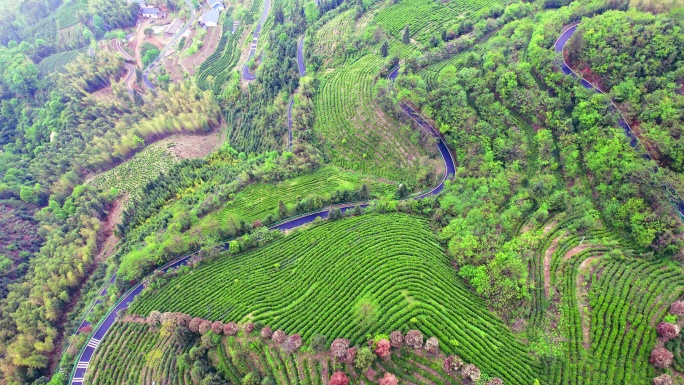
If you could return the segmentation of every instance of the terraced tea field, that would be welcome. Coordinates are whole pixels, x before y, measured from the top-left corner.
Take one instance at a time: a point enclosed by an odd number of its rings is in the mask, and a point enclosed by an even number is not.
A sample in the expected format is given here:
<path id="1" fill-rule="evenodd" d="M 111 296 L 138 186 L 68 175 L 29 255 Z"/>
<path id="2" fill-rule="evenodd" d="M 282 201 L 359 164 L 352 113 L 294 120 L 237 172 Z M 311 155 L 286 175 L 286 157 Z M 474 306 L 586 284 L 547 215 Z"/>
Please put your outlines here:
<path id="1" fill-rule="evenodd" d="M 135 200 L 141 200 L 143 188 L 146 184 L 161 174 L 167 172 L 178 159 L 165 148 L 158 145 L 154 145 L 134 155 L 131 159 L 112 169 L 96 176 L 90 183 L 93 186 L 104 191 L 114 188 L 118 190 L 119 194 L 124 194 Z"/>
<path id="2" fill-rule="evenodd" d="M 532 319 L 540 322 L 551 303 L 560 310 L 560 331 L 564 337 L 565 356 L 550 367 L 547 380 L 551 384 L 645 384 L 655 377 L 654 368 L 647 362 L 656 340 L 656 326 L 666 314 L 670 304 L 684 294 L 684 277 L 677 266 L 637 259 L 630 249 L 631 245 L 623 243 L 618 235 L 602 228 L 595 228 L 580 232 L 572 231 L 572 223 L 579 219 L 570 215 L 558 223 L 547 225 L 548 231 L 533 263 L 531 273 L 535 281 L 533 296 L 536 302 Z M 616 249 L 624 251 L 625 257 L 613 259 L 607 254 Z"/>
<path id="3" fill-rule="evenodd" d="M 225 17 L 223 28 L 223 34 L 214 53 L 207 58 L 200 66 L 196 74 L 197 83 L 200 88 L 204 90 L 211 89 L 217 94 L 221 91 L 222 86 L 234 68 L 240 56 L 240 51 L 237 45 L 244 29 L 242 25 L 238 27 L 234 34 L 231 34 L 233 23 L 230 13 L 233 10 L 227 10 L 228 16 Z"/>
<path id="4" fill-rule="evenodd" d="M 188 274 L 173 279 L 158 291 L 149 293 L 131 305 L 130 314 L 148 315 L 151 310 L 178 311 L 212 320 L 233 321 L 259 321 L 289 333 L 299 332 L 305 341 L 319 333 L 332 338 L 345 337 L 357 344 L 364 343 L 367 334 L 410 328 L 420 329 L 425 335 L 439 337 L 443 352 L 460 354 L 466 361 L 475 363 L 485 372 L 503 377 L 508 384 L 531 384 L 539 375 L 525 347 L 498 318 L 489 313 L 483 301 L 470 292 L 458 277 L 425 221 L 408 215 L 389 214 L 385 215 L 368 215 L 331 222 L 288 236 L 260 249 L 235 256 L 226 255 Z"/>
<path id="5" fill-rule="evenodd" d="M 85 383 L 103 385 L 125 385 L 152 384 L 153 380 L 161 384 L 184 384 L 182 371 L 179 371 L 176 365 L 176 359 L 181 350 L 174 342 L 171 336 L 161 337 L 160 333 L 151 331 L 149 325 L 134 323 L 119 323 L 114 326 L 100 347 L 95 358 L 89 368 L 89 373 Z"/>
<path id="6" fill-rule="evenodd" d="M 416 175 L 427 169 L 433 169 L 434 164 L 425 159 L 425 152 L 419 144 L 411 142 L 411 136 L 417 132 L 410 126 L 402 124 L 383 112 L 379 106 L 372 101 L 374 92 L 375 78 L 386 60 L 374 54 L 367 54 L 359 59 L 333 70 L 322 78 L 315 104 L 317 118 L 314 129 L 323 136 L 333 164 L 349 169 L 401 182 L 415 183 Z"/>
<path id="7" fill-rule="evenodd" d="M 103 341 L 91 364 L 92 369 L 86 378 L 85 384 L 121 385 L 130 384 L 141 384 L 150 385 L 154 382 L 170 385 L 188 385 L 193 384 L 190 365 L 184 365 L 182 355 L 189 351 L 190 347 L 182 349 L 177 346 L 172 337 L 160 337 L 161 333 L 145 324 L 121 322 L 116 324 Z M 262 378 L 270 377 L 278 384 L 322 385 L 327 383 L 334 368 L 333 363 L 328 354 L 317 355 L 310 353 L 287 354 L 281 349 L 273 344 L 258 337 L 258 333 L 254 332 L 250 335 L 242 334 L 238 337 L 224 337 L 220 343 L 208 352 L 216 358 L 213 366 L 222 376 L 233 384 L 241 384 L 244 377 L 249 371 L 256 370 Z M 416 384 L 426 380 L 439 384 L 455 385 L 459 383 L 443 370 L 439 361 L 415 353 L 409 349 L 403 349 L 400 353 L 394 355 L 392 361 L 378 363 L 374 369 L 379 373 L 390 372 Z"/>
<path id="8" fill-rule="evenodd" d="M 279 183 L 267 184 L 263 183 L 249 185 L 235 195 L 234 199 L 228 202 L 223 209 L 208 216 L 210 221 L 217 220 L 222 224 L 231 219 L 237 222 L 243 220 L 250 223 L 258 219 L 263 219 L 269 214 L 277 213 L 279 201 L 283 201 L 287 206 L 292 207 L 304 198 L 313 196 L 328 197 L 336 191 L 357 191 L 365 182 L 371 192 L 381 197 L 392 197 L 397 186 L 395 186 L 379 182 L 363 176 L 361 174 L 342 170 L 336 167 L 329 166 L 320 169 L 312 173 Z"/>
<path id="9" fill-rule="evenodd" d="M 439 36 L 444 29 L 453 27 L 470 13 L 475 12 L 495 4 L 504 4 L 508 1 L 464 0 L 457 0 L 446 2 L 442 2 L 431 0 L 405 0 L 391 5 L 379 12 L 375 19 L 390 35 L 397 39 L 401 39 L 405 26 L 410 25 L 410 37 L 424 44 L 434 35 Z"/>
<path id="10" fill-rule="evenodd" d="M 77 55 L 86 53 L 88 48 L 87 47 L 81 49 L 53 54 L 43 59 L 38 65 L 39 69 L 42 74 L 46 74 L 54 72 L 64 72 L 64 66 L 73 60 Z"/>

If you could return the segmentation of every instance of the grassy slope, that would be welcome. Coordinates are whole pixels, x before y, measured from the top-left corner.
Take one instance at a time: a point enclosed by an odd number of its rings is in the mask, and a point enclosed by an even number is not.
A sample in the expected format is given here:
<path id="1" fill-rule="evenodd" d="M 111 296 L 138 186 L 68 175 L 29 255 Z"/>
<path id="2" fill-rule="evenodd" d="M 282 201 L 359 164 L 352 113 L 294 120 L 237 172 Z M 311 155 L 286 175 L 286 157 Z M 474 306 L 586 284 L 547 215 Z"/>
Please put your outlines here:
<path id="1" fill-rule="evenodd" d="M 487 311 L 485 304 L 465 287 L 434 238 L 425 221 L 408 215 L 392 214 L 362 216 L 326 224 L 285 238 L 258 250 L 236 256 L 225 255 L 216 261 L 171 281 L 157 293 L 143 298 L 132 306 L 131 313 L 147 314 L 152 310 L 185 312 L 192 315 L 227 321 L 261 320 L 274 328 L 281 328 L 289 333 L 301 333 L 305 341 L 318 332 L 331 338 L 344 337 L 361 344 L 367 335 L 399 329 L 418 328 L 426 335 L 439 337 L 444 351 L 456 353 L 480 366 L 485 372 L 502 376 L 511 384 L 531 384 L 536 375 L 524 346 L 513 337 L 507 327 Z"/>

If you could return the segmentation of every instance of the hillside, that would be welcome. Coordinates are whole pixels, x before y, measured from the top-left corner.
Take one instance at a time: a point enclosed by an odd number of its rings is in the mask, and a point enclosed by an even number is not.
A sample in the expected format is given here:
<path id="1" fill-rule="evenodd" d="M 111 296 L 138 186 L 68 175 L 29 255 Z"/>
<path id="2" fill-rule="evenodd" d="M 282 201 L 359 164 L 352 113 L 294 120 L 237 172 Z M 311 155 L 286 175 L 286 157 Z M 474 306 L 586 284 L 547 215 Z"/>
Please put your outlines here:
<path id="1" fill-rule="evenodd" d="M 0 385 L 169 384 L 190 385 L 285 384 L 670 385 L 682 383 L 684 307 L 684 185 L 681 128 L 684 123 L 684 5 L 681 1 L 583 0 L 315 0 L 174 0 L 152 1 L 144 7 L 125 0 L 19 0 L 0 11 Z"/>

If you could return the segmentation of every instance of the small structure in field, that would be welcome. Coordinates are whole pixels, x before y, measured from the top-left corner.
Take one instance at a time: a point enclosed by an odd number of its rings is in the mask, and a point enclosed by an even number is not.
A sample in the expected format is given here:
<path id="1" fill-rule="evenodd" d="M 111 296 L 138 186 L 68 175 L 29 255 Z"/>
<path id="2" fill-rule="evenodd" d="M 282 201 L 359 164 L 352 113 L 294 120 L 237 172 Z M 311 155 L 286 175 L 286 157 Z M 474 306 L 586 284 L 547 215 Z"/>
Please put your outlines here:
<path id="1" fill-rule="evenodd" d="M 201 16 L 200 23 L 203 27 L 213 27 L 218 25 L 219 17 L 219 11 L 215 10 L 211 10 L 211 11 L 206 12 Z"/>
<path id="2" fill-rule="evenodd" d="M 165 12 L 155 7 L 142 7 L 144 8 L 140 8 L 140 13 L 141 17 L 145 18 L 156 19 L 160 19 L 165 17 Z"/>
<path id="3" fill-rule="evenodd" d="M 165 37 L 169 39 L 172 38 L 180 31 L 184 24 L 184 20 L 180 19 L 175 19 L 167 28 L 164 33 Z"/>

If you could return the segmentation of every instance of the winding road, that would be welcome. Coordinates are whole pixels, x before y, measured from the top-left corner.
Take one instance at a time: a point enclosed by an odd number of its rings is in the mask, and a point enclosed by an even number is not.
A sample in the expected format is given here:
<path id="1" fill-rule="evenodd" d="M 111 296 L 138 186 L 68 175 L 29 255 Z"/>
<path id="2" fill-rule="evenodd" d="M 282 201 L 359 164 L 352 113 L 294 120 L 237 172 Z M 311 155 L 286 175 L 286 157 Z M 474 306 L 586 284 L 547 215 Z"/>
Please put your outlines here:
<path id="1" fill-rule="evenodd" d="M 566 27 L 555 43 L 555 51 L 561 54 L 562 60 L 560 67 L 563 73 L 570 75 L 579 79 L 583 87 L 605 95 L 605 94 L 599 87 L 583 77 L 572 69 L 567 62 L 563 53 L 566 45 L 578 28 L 581 23 L 577 23 Z M 613 106 L 620 116 L 618 120 L 618 124 L 623 130 L 630 142 L 630 146 L 636 150 L 643 152 L 643 158 L 654 162 L 654 173 L 659 172 L 659 167 L 649 152 L 646 146 L 643 145 L 636 135 L 620 110 L 610 96 L 606 95 Z M 684 220 L 684 199 L 670 182 L 665 182 L 666 193 L 674 199 L 673 205 Z"/>
<path id="2" fill-rule="evenodd" d="M 260 17 L 260 19 L 253 34 L 253 36 L 249 52 L 247 59 L 247 63 L 243 66 L 242 76 L 246 81 L 250 82 L 256 79 L 256 76 L 250 72 L 248 64 L 250 60 L 256 53 L 259 35 L 268 15 L 270 8 L 270 0 L 264 0 L 264 8 Z"/>
<path id="3" fill-rule="evenodd" d="M 81 351 L 77 362 L 71 374 L 69 384 L 74 385 L 80 385 L 84 383 L 89 364 L 101 341 L 110 329 L 116 320 L 120 311 L 127 309 L 129 305 L 143 290 L 145 285 L 154 274 L 153 272 L 123 295 L 102 321 L 93 328 L 94 332 Z M 439 194 L 443 190 L 448 177 L 455 174 L 456 168 L 454 158 L 437 130 L 408 105 L 402 102 L 401 109 L 410 117 L 425 131 L 437 139 L 437 146 L 445 165 L 445 173 L 442 180 L 437 186 L 426 192 L 406 199 L 422 199 Z M 369 202 L 357 202 L 353 203 L 330 206 L 316 212 L 289 219 L 270 227 L 271 230 L 287 231 L 311 223 L 318 218 L 327 219 L 333 209 L 339 209 L 344 213 L 358 205 L 363 208 L 369 206 Z M 157 269 L 157 271 L 165 272 L 187 264 L 198 252 L 179 258 Z M 116 276 L 113 276 L 102 289 L 99 297 L 86 313 L 78 329 L 90 325 L 85 319 L 95 305 L 101 303 L 109 285 L 114 284 Z M 301 39 L 297 56 L 301 75 L 305 75 Z M 389 73 L 389 80 L 395 80 L 399 71 L 399 66 Z M 224 250 L 228 250 L 229 241 L 219 244 Z M 288 110 L 288 125 L 291 126 L 291 114 Z"/>
<path id="4" fill-rule="evenodd" d="M 298 40 L 297 51 L 297 55 L 298 67 L 300 75 L 300 78 L 306 76 L 306 70 L 303 53 L 303 41 L 304 37 L 303 36 Z M 292 96 L 289 103 L 287 115 L 288 127 L 288 150 L 291 150 L 293 142 L 292 125 L 292 111 L 294 103 L 294 96 Z"/>

